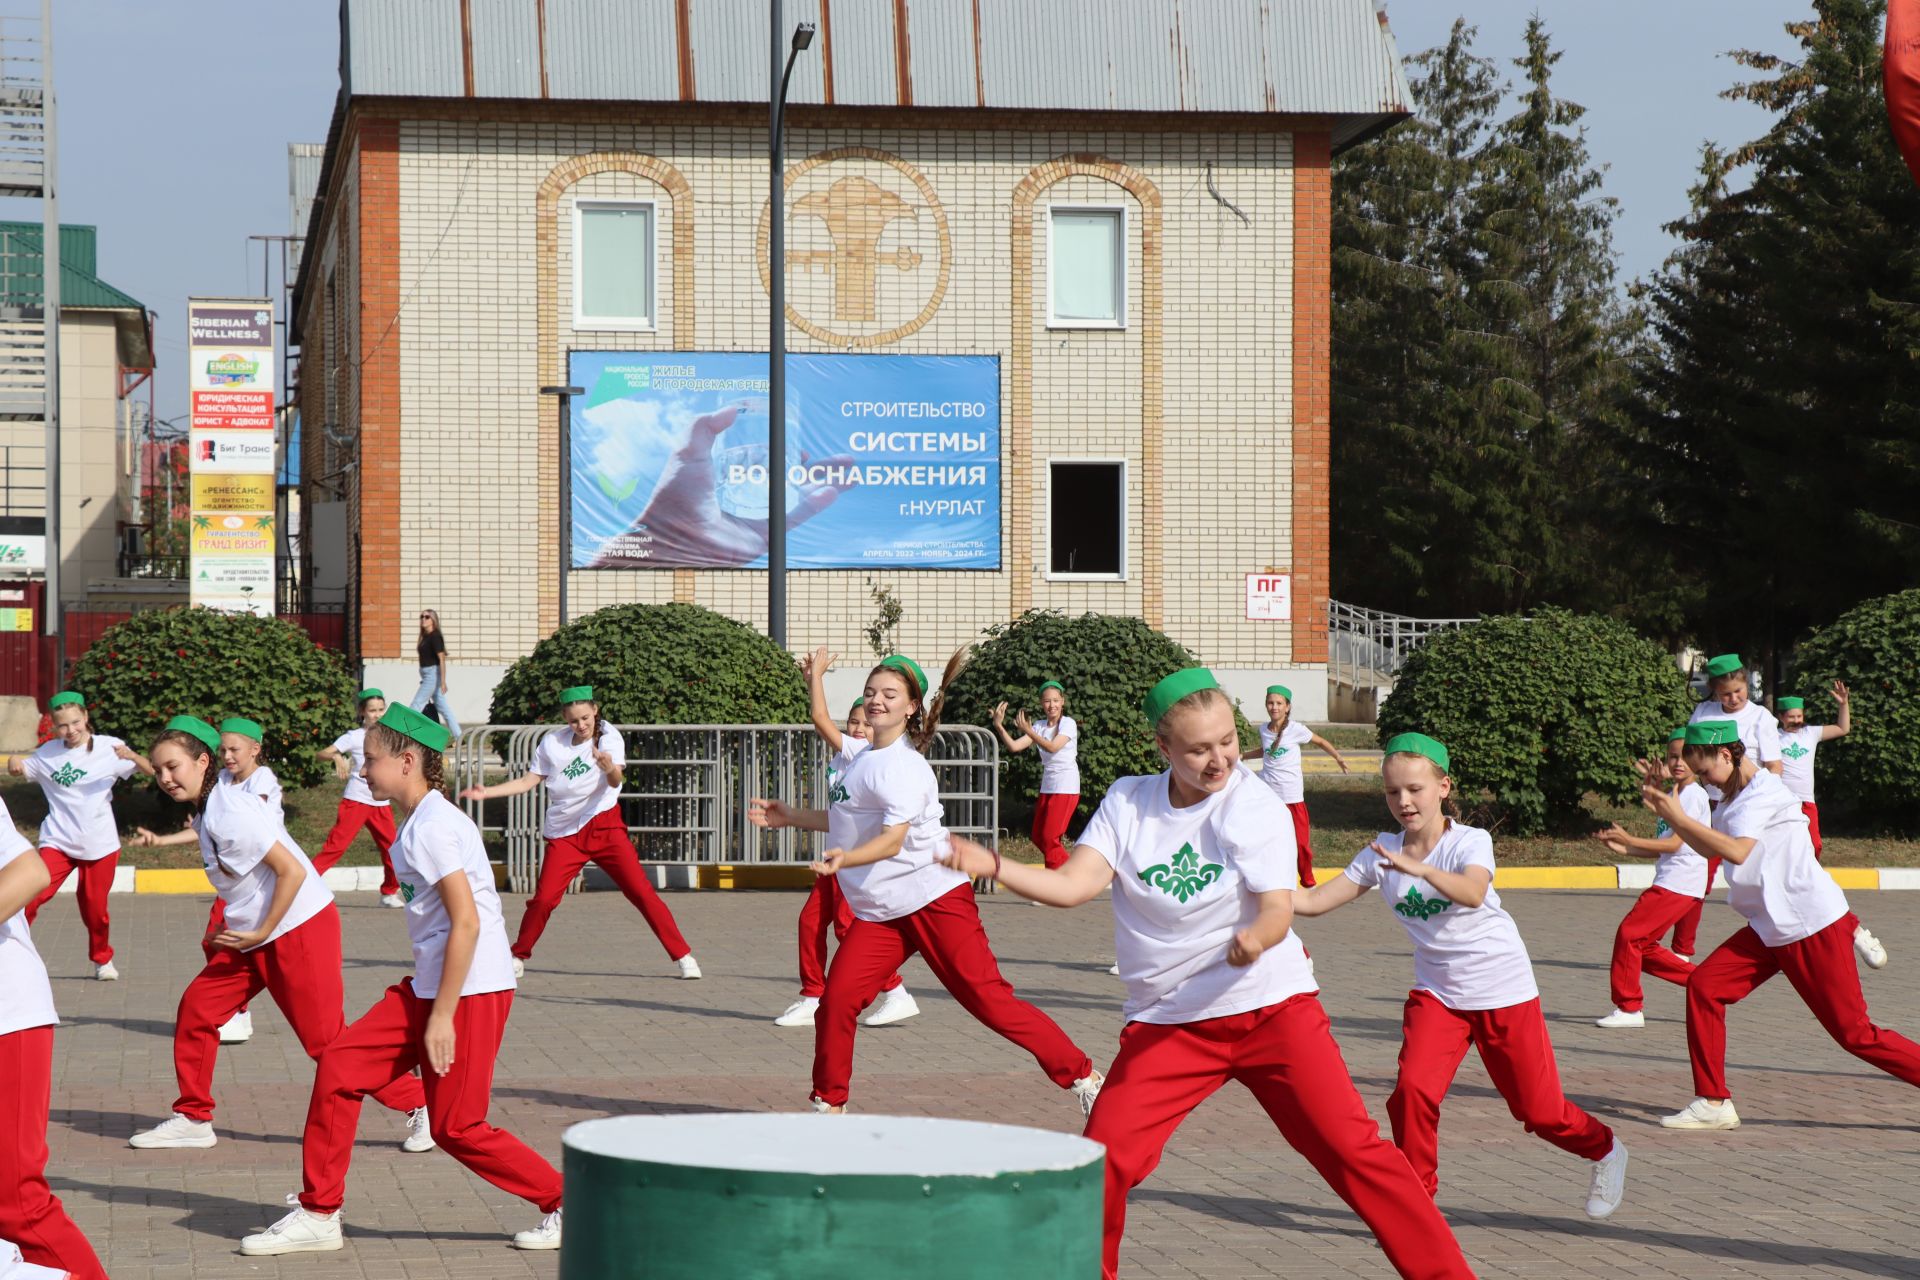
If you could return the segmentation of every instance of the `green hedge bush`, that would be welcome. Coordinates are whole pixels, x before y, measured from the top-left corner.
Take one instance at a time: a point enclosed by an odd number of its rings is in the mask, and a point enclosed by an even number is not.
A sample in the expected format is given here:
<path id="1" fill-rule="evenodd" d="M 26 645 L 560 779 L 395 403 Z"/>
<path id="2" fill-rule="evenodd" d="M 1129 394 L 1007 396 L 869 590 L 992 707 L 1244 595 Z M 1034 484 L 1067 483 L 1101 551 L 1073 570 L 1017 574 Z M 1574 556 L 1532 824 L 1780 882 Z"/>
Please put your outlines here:
<path id="1" fill-rule="evenodd" d="M 1422 731 L 1448 744 L 1462 807 L 1477 825 L 1496 824 L 1519 836 L 1582 829 L 1584 800 L 1590 792 L 1614 803 L 1627 802 L 1639 789 L 1635 760 L 1663 747 L 1669 731 L 1686 720 L 1695 704 L 1671 656 L 1614 620 L 1547 608 L 1531 618 L 1503 616 L 1435 636 L 1408 658 L 1380 710 L 1378 728 L 1381 744 L 1397 732 Z"/>
<path id="2" fill-rule="evenodd" d="M 1920 817 L 1920 757 L 1913 748 L 1920 735 L 1920 589 L 1915 589 L 1863 602 L 1801 644 L 1794 657 L 1794 673 L 1783 690 L 1805 697 L 1808 723 L 1830 724 L 1838 716 L 1830 685 L 1836 680 L 1847 682 L 1852 706 L 1852 727 L 1848 736 L 1822 744 L 1815 757 L 1819 801 L 1849 813 L 1909 830 Z"/>
<path id="3" fill-rule="evenodd" d="M 1166 674 L 1197 663 L 1187 649 L 1137 618 L 1088 613 L 1072 618 L 1055 611 L 1034 610 L 1007 624 L 991 627 L 948 693 L 947 722 L 991 726 L 990 712 L 1000 700 L 1008 702 L 1007 730 L 1017 736 L 1013 715 L 1023 707 L 1034 720 L 1040 718 L 1038 687 L 1048 679 L 1057 679 L 1066 689 L 1066 712 L 1080 729 L 1077 756 L 1082 779 L 1080 816 L 1091 815 L 1116 777 L 1160 772 L 1165 766 L 1139 704 L 1144 696 Z M 1002 826 L 1018 830 L 1029 819 L 1039 783 L 1040 751 L 1031 749 L 1002 758 L 1001 791 Z M 1252 740 L 1253 730 L 1235 708 L 1243 742 Z"/>
<path id="4" fill-rule="evenodd" d="M 605 720 L 622 724 L 701 724 L 804 723 L 808 718 L 808 696 L 797 662 L 754 628 L 702 607 L 677 603 L 657 605 L 633 604 L 608 607 L 573 622 L 538 643 L 532 653 L 511 666 L 494 691 L 489 719 L 500 724 L 558 723 L 556 697 L 563 688 L 582 684 L 592 685 Z"/>
<path id="5" fill-rule="evenodd" d="M 301 628 L 281 620 L 195 608 L 144 611 L 106 630 L 75 666 L 71 686 L 86 696 L 93 724 L 102 732 L 122 738 L 142 753 L 173 714 L 193 714 L 216 723 L 235 714 L 259 721 L 265 729 L 264 758 L 288 788 L 317 784 L 332 772 L 315 754 L 356 723 L 353 678 L 341 657 L 314 644 Z"/>

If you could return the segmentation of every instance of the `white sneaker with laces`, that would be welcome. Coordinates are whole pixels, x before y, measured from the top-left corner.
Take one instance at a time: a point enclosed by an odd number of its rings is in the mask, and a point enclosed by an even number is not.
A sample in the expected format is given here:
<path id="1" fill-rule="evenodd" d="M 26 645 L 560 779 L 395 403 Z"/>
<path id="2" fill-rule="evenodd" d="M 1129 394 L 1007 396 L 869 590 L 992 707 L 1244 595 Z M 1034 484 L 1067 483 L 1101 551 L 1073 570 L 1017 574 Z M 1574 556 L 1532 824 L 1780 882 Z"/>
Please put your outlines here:
<path id="1" fill-rule="evenodd" d="M 525 961 L 519 957 L 512 958 L 512 968 L 513 976 L 517 979 L 524 977 L 525 969 Z"/>
<path id="2" fill-rule="evenodd" d="M 1611 1013 L 1597 1020 L 1595 1025 L 1602 1028 L 1614 1029 L 1629 1028 L 1637 1029 L 1645 1027 L 1645 1017 L 1643 1011 L 1624 1011 L 1616 1007 Z"/>
<path id="3" fill-rule="evenodd" d="M 862 1026 L 877 1027 L 899 1022 L 919 1015 L 920 1011 L 914 998 L 903 985 L 884 993 L 861 1020 Z"/>
<path id="4" fill-rule="evenodd" d="M 315 1214 L 302 1207 L 295 1208 L 261 1233 L 244 1237 L 238 1251 L 246 1256 L 268 1256 L 301 1252 L 335 1251 L 344 1247 L 340 1213 Z"/>
<path id="5" fill-rule="evenodd" d="M 396 892 L 391 894 L 381 894 L 380 901 L 383 908 L 403 909 L 407 904 L 400 893 Z"/>
<path id="6" fill-rule="evenodd" d="M 431 1133 L 427 1108 L 423 1106 L 406 1113 L 407 1135 L 400 1146 L 404 1152 L 416 1154 L 430 1151 L 436 1148 L 436 1142 Z"/>
<path id="7" fill-rule="evenodd" d="M 1073 1082 L 1071 1091 L 1079 1102 L 1084 1115 L 1090 1115 L 1104 1082 L 1104 1075 L 1096 1070 L 1089 1075 Z"/>
<path id="8" fill-rule="evenodd" d="M 774 1025 L 782 1027 L 812 1027 L 815 1022 L 815 1016 L 819 1003 L 819 997 L 801 997 L 794 1002 L 780 1015 L 774 1021 Z"/>
<path id="9" fill-rule="evenodd" d="M 690 953 L 677 960 L 678 976 L 684 980 L 697 980 L 703 977 L 702 971 L 695 957 Z"/>
<path id="10" fill-rule="evenodd" d="M 1589 1218 L 1606 1219 L 1616 1211 L 1623 1199 L 1625 1178 L 1629 1157 L 1627 1148 L 1616 1138 L 1609 1153 L 1594 1164 L 1585 1210 Z"/>
<path id="11" fill-rule="evenodd" d="M 525 1250 L 556 1250 L 561 1247 L 562 1227 L 562 1209 L 556 1209 L 544 1217 L 539 1225 L 533 1229 L 516 1233 L 512 1238 L 514 1248 Z"/>
<path id="12" fill-rule="evenodd" d="M 152 1129 L 135 1133 L 129 1140 L 129 1146 L 142 1149 L 209 1148 L 217 1144 L 217 1138 L 211 1122 L 195 1121 L 177 1112 Z"/>
<path id="13" fill-rule="evenodd" d="M 1861 959 L 1869 968 L 1877 970 L 1885 967 L 1889 961 L 1888 953 L 1878 939 L 1863 925 L 1858 925 L 1854 935 L 1854 946 Z"/>
<path id="14" fill-rule="evenodd" d="M 1715 1102 L 1697 1096 L 1685 1109 L 1673 1115 L 1662 1117 L 1660 1123 L 1665 1128 L 1691 1130 L 1730 1130 L 1738 1127 L 1740 1121 L 1731 1099 Z"/>
<path id="15" fill-rule="evenodd" d="M 117 981 L 121 975 L 111 960 L 100 964 L 96 968 L 95 978 L 100 981 Z"/>
<path id="16" fill-rule="evenodd" d="M 219 1028 L 218 1037 L 220 1044 L 234 1044 L 247 1042 L 254 1035 L 250 1012 L 243 1010 L 235 1013 Z"/>

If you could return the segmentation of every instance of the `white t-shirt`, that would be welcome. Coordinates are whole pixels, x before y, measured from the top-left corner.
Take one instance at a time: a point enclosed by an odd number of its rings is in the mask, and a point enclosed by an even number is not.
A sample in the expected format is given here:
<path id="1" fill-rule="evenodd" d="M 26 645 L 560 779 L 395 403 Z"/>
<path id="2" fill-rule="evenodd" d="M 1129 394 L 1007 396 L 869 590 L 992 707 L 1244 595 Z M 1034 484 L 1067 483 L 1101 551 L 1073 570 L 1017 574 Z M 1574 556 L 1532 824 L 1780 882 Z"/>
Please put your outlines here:
<path id="1" fill-rule="evenodd" d="M 331 744 L 334 750 L 349 758 L 350 770 L 343 794 L 345 800 L 378 807 L 389 807 L 389 801 L 375 799 L 362 775 L 365 759 L 365 740 L 367 731 L 362 727 L 343 734 Z"/>
<path id="2" fill-rule="evenodd" d="M 1737 713 L 1727 713 L 1718 701 L 1712 699 L 1699 703 L 1690 718 L 1690 723 L 1731 719 L 1736 724 L 1747 758 L 1762 766 L 1773 761 L 1783 761 L 1777 721 L 1773 714 L 1751 701 Z M 1709 784 L 1703 784 L 1711 800 L 1717 803 L 1721 798 L 1720 789 Z"/>
<path id="3" fill-rule="evenodd" d="M 1805 725 L 1799 729 L 1781 734 L 1782 780 L 1792 794 L 1803 803 L 1815 803 L 1815 754 L 1822 740 L 1823 726 Z"/>
<path id="4" fill-rule="evenodd" d="M 1030 736 L 1036 740 L 1052 741 L 1057 737 L 1066 739 L 1066 745 L 1057 751 L 1049 753 L 1036 746 L 1042 757 L 1039 794 L 1078 794 L 1082 785 L 1077 762 L 1077 724 L 1070 716 L 1062 715 L 1057 731 L 1044 720 L 1030 723 Z"/>
<path id="5" fill-rule="evenodd" d="M 426 1000 L 437 996 L 452 922 L 439 890 L 441 880 L 463 870 L 472 892 L 480 927 L 473 958 L 460 995 L 465 996 L 515 989 L 512 958 L 492 870 L 479 831 L 465 813 L 438 791 L 430 791 L 401 827 L 390 852 L 396 874 L 399 878 L 415 965 L 414 994 Z"/>
<path id="6" fill-rule="evenodd" d="M 17 1245 L 10 1241 L 0 1241 L 0 1280 L 67 1280 L 71 1273 L 59 1268 L 42 1266 L 25 1261 Z"/>
<path id="7" fill-rule="evenodd" d="M 58 1025 L 46 968 L 34 945 L 23 908 L 0 924 L 0 1036 L 35 1027 Z M 24 854 L 34 853 L 34 847 L 14 826 L 4 804 L 0 800 L 0 868 Z"/>
<path id="8" fill-rule="evenodd" d="M 1235 968 L 1226 961 L 1232 937 L 1258 917 L 1259 893 L 1298 887 L 1294 826 L 1278 800 L 1246 771 L 1234 770 L 1223 790 L 1185 809 L 1171 805 L 1169 774 L 1125 777 L 1113 783 L 1076 846 L 1094 848 L 1112 865 L 1116 955 L 1127 992 L 1125 1019 L 1156 1024 L 1184 1024 L 1264 1008 L 1318 988 L 1299 936 L 1293 931 L 1248 966 Z"/>
<path id="9" fill-rule="evenodd" d="M 881 922 L 908 915 L 970 880 L 965 874 L 934 861 L 949 844 L 935 774 L 905 734 L 888 747 L 870 747 L 853 757 L 828 794 L 829 846 L 849 851 L 878 836 L 885 827 L 906 823 L 909 827 L 901 851 L 895 856 L 840 872 L 837 879 L 849 905 L 858 918 Z"/>
<path id="10" fill-rule="evenodd" d="M 41 785 L 50 809 L 39 833 L 40 846 L 54 848 L 79 861 L 95 861 L 114 853 L 122 847 L 111 802 L 112 785 L 136 772 L 134 762 L 119 758 L 114 750 L 123 740 L 106 735 L 93 735 L 91 743 L 70 749 L 57 739 L 46 742 L 23 761 L 25 775 Z"/>
<path id="11" fill-rule="evenodd" d="M 826 767 L 827 794 L 831 795 L 835 787 L 850 766 L 853 758 L 868 748 L 870 743 L 867 739 L 854 737 L 843 733 L 840 749 L 831 756 Z"/>
<path id="12" fill-rule="evenodd" d="M 1814 857 L 1808 820 L 1798 800 L 1777 777 L 1760 769 L 1746 786 L 1714 810 L 1711 825 L 1716 832 L 1757 842 L 1743 863 L 1722 862 L 1722 870 L 1728 881 L 1729 904 L 1747 920 L 1766 946 L 1779 947 L 1808 938 L 1844 916 L 1849 908 L 1842 890 Z"/>
<path id="13" fill-rule="evenodd" d="M 291 905 L 270 936 L 250 951 L 282 936 L 325 910 L 334 900 L 318 872 L 270 808 L 243 789 L 221 781 L 212 789 L 195 823 L 206 874 L 225 905 L 226 927 L 238 933 L 258 928 L 268 916 L 278 877 L 264 859 L 275 843 L 283 845 L 306 873 Z"/>
<path id="14" fill-rule="evenodd" d="M 616 761 L 624 763 L 624 743 L 620 732 L 603 722 L 597 743 L 575 743 L 572 729 L 564 725 L 542 737 L 532 761 L 531 772 L 544 777 L 548 801 L 541 834 L 549 840 L 571 835 L 583 829 L 592 818 L 618 805 L 619 788 L 610 784 L 593 757 L 595 749 L 604 751 Z"/>
<path id="15" fill-rule="evenodd" d="M 1285 804 L 1304 803 L 1304 790 L 1301 748 L 1311 741 L 1313 734 L 1303 724 L 1291 721 L 1276 735 L 1268 723 L 1258 727 L 1263 756 L 1260 776 Z"/>
<path id="16" fill-rule="evenodd" d="M 1482 906 L 1466 909 L 1443 898 L 1430 884 L 1384 865 L 1384 860 L 1370 849 L 1361 850 L 1343 873 L 1361 886 L 1379 888 L 1414 944 L 1416 989 L 1428 991 L 1449 1008 L 1463 1010 L 1502 1009 L 1537 998 L 1538 992 L 1527 951 L 1512 917 L 1501 908 L 1498 894 L 1489 883 Z M 1425 861 L 1430 866 L 1458 874 L 1475 865 L 1495 870 L 1492 842 L 1487 831 L 1449 820 L 1448 828 Z M 1382 832 L 1376 839 L 1383 848 L 1399 851 L 1403 834 Z"/>
<path id="17" fill-rule="evenodd" d="M 223 769 L 220 776 L 221 782 L 262 799 L 266 804 L 275 821 L 284 823 L 284 803 L 282 786 L 269 766 L 261 764 L 243 781 L 235 782 L 231 772 Z"/>
<path id="18" fill-rule="evenodd" d="M 1654 887 L 1693 898 L 1704 898 L 1708 890 L 1708 864 L 1706 858 L 1683 841 L 1677 851 L 1659 856 L 1655 866 Z M 1704 825 L 1710 824 L 1712 807 L 1703 785 L 1691 782 L 1677 793 L 1685 816 Z M 1656 829 L 1655 838 L 1660 839 L 1672 834 L 1670 827 L 1663 820 Z"/>

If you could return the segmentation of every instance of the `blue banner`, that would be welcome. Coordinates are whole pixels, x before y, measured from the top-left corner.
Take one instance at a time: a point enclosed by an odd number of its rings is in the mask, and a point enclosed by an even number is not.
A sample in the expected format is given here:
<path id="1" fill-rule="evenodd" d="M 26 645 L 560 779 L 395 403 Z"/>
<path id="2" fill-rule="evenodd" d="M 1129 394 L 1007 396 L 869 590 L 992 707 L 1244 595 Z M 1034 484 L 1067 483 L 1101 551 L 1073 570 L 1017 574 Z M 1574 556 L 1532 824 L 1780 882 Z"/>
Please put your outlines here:
<path id="1" fill-rule="evenodd" d="M 997 569 L 1000 565 L 1000 410 L 998 357 L 804 354 L 788 356 L 786 403 L 788 563 L 794 569 L 927 568 Z M 571 409 L 572 565 L 576 568 L 753 568 L 766 566 L 769 461 L 768 358 L 764 353 L 574 352 L 570 353 L 570 382 L 586 390 Z"/>

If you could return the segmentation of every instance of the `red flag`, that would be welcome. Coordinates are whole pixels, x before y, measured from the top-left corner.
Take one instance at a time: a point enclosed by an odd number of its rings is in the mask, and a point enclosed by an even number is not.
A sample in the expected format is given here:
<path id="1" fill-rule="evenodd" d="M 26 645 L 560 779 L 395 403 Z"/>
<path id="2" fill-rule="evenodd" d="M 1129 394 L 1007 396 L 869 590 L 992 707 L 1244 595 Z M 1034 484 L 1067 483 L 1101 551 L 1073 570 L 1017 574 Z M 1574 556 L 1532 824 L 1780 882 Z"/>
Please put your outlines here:
<path id="1" fill-rule="evenodd" d="M 1896 143 L 1916 181 L 1920 181 L 1920 0 L 1889 0 L 1883 67 L 1884 87 L 1891 127 Z"/>

